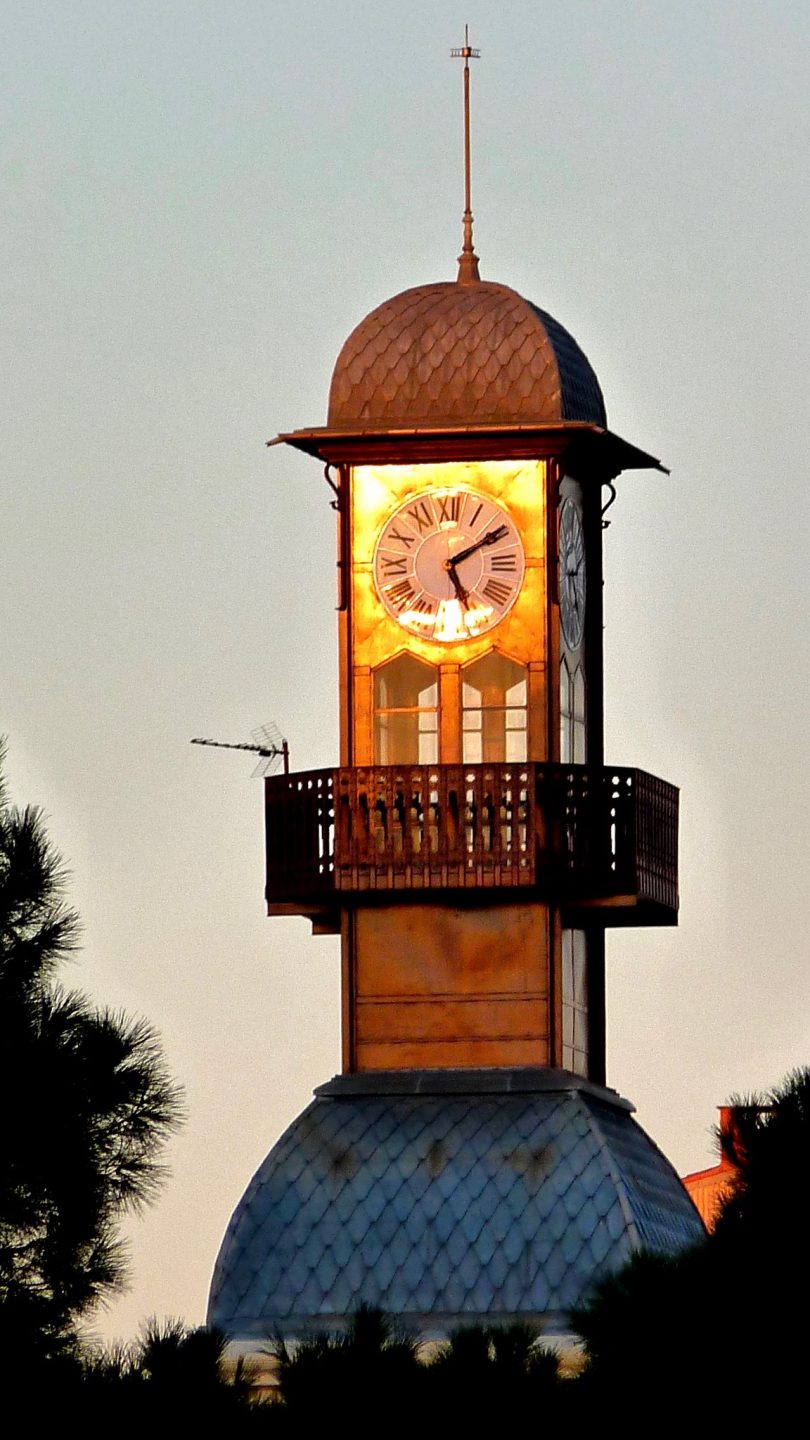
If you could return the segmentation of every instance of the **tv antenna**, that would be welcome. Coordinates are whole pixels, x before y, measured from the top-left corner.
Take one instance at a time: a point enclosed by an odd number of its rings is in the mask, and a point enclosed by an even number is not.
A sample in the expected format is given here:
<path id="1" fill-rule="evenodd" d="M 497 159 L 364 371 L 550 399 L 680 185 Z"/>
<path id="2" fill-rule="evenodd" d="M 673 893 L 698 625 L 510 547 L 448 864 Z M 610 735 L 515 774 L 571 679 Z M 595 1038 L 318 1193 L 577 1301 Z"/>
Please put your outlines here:
<path id="1" fill-rule="evenodd" d="M 252 742 L 222 742 L 214 739 L 202 738 L 193 738 L 190 743 L 200 745 L 252 752 L 259 755 L 260 759 L 253 772 L 251 778 L 266 778 L 275 773 L 279 760 L 282 764 L 284 774 L 289 774 L 289 751 L 288 742 L 282 736 L 277 726 L 271 722 L 252 731 Z"/>

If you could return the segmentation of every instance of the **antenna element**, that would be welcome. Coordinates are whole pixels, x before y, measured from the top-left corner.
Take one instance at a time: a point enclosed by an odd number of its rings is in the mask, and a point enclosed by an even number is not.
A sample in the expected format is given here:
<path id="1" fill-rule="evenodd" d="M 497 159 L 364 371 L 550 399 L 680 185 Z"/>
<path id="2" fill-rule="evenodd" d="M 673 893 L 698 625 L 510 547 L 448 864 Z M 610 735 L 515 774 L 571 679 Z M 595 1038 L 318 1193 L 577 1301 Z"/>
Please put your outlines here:
<path id="1" fill-rule="evenodd" d="M 267 778 L 275 770 L 278 759 L 282 761 L 284 774 L 289 774 L 289 749 L 287 741 L 281 735 L 277 727 L 272 722 L 252 732 L 254 743 L 242 742 L 222 742 L 217 740 L 204 738 L 193 738 L 189 743 L 220 748 L 253 752 L 261 757 L 253 773 L 253 777 Z"/>

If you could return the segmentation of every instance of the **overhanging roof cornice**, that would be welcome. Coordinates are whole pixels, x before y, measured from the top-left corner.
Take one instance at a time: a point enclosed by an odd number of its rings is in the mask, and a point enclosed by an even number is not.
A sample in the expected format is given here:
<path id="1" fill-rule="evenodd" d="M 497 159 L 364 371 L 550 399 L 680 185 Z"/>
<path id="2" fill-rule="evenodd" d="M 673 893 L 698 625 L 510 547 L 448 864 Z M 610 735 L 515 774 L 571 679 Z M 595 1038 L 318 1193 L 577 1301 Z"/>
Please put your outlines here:
<path id="1" fill-rule="evenodd" d="M 572 421 L 546 425 L 519 424 L 505 425 L 426 426 L 379 429 L 317 427 L 279 434 L 267 445 L 287 444 L 328 464 L 346 464 L 415 462 L 429 460 L 482 460 L 498 458 L 531 458 L 563 456 L 572 470 L 583 468 L 611 479 L 627 469 L 653 469 L 669 473 L 659 460 L 606 429 L 586 422 Z"/>

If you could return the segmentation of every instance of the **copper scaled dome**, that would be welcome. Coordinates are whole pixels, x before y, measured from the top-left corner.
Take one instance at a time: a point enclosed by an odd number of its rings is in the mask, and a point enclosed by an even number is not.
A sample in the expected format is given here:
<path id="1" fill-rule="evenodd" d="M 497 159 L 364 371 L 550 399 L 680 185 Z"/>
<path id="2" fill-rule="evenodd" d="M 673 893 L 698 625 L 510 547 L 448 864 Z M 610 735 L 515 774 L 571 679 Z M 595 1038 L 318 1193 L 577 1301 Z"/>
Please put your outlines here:
<path id="1" fill-rule="evenodd" d="M 577 343 L 553 318 L 504 285 L 480 281 L 475 283 L 442 282 L 406 290 L 377 307 L 356 327 L 343 346 L 334 369 L 330 391 L 328 424 L 349 429 L 387 430 L 399 427 L 485 425 L 544 425 L 576 420 L 606 427 L 605 406 L 596 375 Z"/>

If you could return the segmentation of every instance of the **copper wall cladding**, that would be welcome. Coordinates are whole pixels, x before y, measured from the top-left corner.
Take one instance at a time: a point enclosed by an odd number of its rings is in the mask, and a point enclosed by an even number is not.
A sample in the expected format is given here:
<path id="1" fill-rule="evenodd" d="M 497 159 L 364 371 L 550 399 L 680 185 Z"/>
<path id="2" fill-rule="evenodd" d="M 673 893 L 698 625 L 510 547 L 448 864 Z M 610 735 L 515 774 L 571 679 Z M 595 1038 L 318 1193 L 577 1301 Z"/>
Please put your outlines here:
<path id="1" fill-rule="evenodd" d="M 549 1064 L 549 944 L 547 908 L 526 902 L 503 907 L 460 908 L 393 905 L 357 912 L 350 934 L 354 980 L 350 1070 Z"/>

